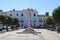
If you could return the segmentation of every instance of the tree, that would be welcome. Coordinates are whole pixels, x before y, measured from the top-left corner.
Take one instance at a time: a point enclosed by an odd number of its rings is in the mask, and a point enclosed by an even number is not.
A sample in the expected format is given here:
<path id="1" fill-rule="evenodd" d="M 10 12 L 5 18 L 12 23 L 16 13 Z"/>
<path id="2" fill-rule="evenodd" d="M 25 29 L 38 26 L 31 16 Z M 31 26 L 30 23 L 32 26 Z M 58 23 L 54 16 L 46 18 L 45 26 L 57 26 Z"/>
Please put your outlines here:
<path id="1" fill-rule="evenodd" d="M 44 25 L 47 26 L 48 29 L 50 27 L 48 26 L 53 24 L 53 21 L 51 17 L 46 17 L 44 20 Z"/>
<path id="2" fill-rule="evenodd" d="M 57 23 L 57 25 L 60 25 L 60 6 L 56 8 L 55 8 L 52 13 L 52 16 L 55 23 Z"/>
<path id="3" fill-rule="evenodd" d="M 0 23 L 3 24 L 3 29 L 5 24 L 6 26 L 6 31 L 8 31 L 8 26 L 13 25 L 16 25 L 16 29 L 18 25 L 19 27 L 19 22 L 17 18 L 13 18 L 9 16 L 1 15 L 0 16 Z M 13 27 L 14 26 L 12 26 L 12 27 Z"/>
<path id="4" fill-rule="evenodd" d="M 19 24 L 19 20 L 17 18 L 13 18 L 13 25 L 17 26 L 16 27 L 16 30 Z"/>
<path id="5" fill-rule="evenodd" d="M 6 16 L 6 22 L 5 20 L 6 27 L 6 31 L 8 31 L 8 26 L 11 25 L 13 20 L 12 17 L 8 16 Z"/>
<path id="6" fill-rule="evenodd" d="M 43 21 L 43 24 L 46 29 L 47 24 L 46 23 L 46 17 Z"/>
<path id="7" fill-rule="evenodd" d="M 0 15 L 0 23 L 3 24 L 3 28 L 4 30 L 4 26 L 6 19 L 5 21 L 6 17 L 4 15 Z"/>
<path id="8" fill-rule="evenodd" d="M 53 21 L 51 17 L 47 17 L 44 21 L 46 25 L 50 25 L 54 22 Z"/>
<path id="9" fill-rule="evenodd" d="M 60 25 L 60 6 L 56 8 L 55 8 L 52 13 L 52 15 L 54 22 L 58 25 Z M 59 26 L 57 32 L 59 33 Z"/>

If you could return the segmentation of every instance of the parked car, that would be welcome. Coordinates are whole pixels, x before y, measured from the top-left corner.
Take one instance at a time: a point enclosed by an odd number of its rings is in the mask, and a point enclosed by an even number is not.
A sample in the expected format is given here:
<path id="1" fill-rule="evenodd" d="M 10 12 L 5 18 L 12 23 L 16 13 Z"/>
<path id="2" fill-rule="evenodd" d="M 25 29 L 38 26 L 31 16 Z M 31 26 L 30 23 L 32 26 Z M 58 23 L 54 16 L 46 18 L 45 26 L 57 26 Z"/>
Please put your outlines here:
<path id="1" fill-rule="evenodd" d="M 0 31 L 4 30 L 3 29 L 3 24 L 0 24 Z"/>

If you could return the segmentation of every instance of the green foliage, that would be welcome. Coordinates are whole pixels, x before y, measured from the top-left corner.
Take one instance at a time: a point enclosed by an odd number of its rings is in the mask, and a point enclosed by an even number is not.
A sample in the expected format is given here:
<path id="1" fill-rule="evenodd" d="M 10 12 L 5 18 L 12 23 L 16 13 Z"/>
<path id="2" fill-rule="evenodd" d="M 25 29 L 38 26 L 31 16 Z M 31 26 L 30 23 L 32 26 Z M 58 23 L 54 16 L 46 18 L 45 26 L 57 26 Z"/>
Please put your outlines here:
<path id="1" fill-rule="evenodd" d="M 17 18 L 13 18 L 13 24 L 15 25 L 19 24 L 19 20 Z"/>
<path id="2" fill-rule="evenodd" d="M 51 17 L 48 17 L 44 19 L 44 25 L 52 25 L 53 23 L 53 21 Z"/>
<path id="3" fill-rule="evenodd" d="M 60 24 L 60 5 L 59 7 L 55 8 L 52 13 L 52 17 L 55 23 Z"/>
<path id="4" fill-rule="evenodd" d="M 6 20 L 5 21 L 5 16 L 4 15 L 0 15 L 0 23 L 4 24 Z"/>
<path id="5" fill-rule="evenodd" d="M 15 24 L 13 25 L 17 25 L 19 22 L 20 21 L 16 18 L 13 18 L 9 16 L 1 15 L 0 16 L 0 23 L 10 25 Z"/>
<path id="6" fill-rule="evenodd" d="M 6 20 L 5 24 L 11 25 L 13 20 L 12 17 L 8 16 L 6 16 Z"/>

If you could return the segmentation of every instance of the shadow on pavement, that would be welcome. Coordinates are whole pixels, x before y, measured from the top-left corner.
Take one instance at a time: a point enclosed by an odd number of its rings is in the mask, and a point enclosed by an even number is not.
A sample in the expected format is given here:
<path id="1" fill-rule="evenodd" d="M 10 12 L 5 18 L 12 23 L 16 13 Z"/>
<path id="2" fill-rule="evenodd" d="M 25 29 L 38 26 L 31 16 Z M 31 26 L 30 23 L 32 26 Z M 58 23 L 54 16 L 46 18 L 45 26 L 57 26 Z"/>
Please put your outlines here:
<path id="1" fill-rule="evenodd" d="M 8 31 L 4 30 L 0 31 L 0 34 L 4 34 L 3 33 L 15 31 L 16 30 L 13 30 L 9 29 Z"/>
<path id="2" fill-rule="evenodd" d="M 29 29 L 25 29 L 23 32 L 17 32 L 17 34 L 31 34 L 36 35 L 41 34 L 41 32 L 37 32 L 33 29 L 27 30 Z"/>
<path id="3" fill-rule="evenodd" d="M 5 31 L 0 31 L 0 35 L 1 34 L 5 33 Z"/>

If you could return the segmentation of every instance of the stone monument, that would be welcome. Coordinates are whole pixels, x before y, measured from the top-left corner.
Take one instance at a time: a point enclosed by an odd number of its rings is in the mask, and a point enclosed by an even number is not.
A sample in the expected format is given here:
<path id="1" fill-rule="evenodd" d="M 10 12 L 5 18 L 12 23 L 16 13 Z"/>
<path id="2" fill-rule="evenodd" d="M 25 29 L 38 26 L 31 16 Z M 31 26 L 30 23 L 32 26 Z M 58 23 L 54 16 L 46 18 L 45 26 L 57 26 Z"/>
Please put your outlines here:
<path id="1" fill-rule="evenodd" d="M 23 31 L 27 33 L 31 33 L 35 32 L 35 29 L 34 31 L 30 24 L 30 15 L 31 17 L 30 10 L 27 15 L 28 15 L 28 27 Z"/>

